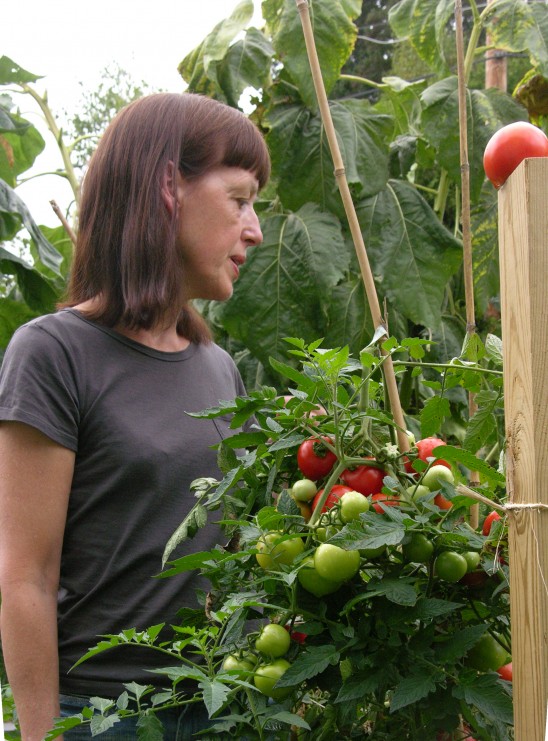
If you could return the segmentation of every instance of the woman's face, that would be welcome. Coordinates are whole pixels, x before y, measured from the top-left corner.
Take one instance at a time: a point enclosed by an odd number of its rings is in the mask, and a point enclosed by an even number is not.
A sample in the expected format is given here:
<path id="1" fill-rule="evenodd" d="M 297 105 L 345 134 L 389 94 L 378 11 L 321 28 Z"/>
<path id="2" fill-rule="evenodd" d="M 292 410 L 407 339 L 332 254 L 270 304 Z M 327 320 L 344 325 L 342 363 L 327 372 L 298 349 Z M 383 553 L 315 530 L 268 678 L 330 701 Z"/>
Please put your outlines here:
<path id="1" fill-rule="evenodd" d="M 258 189 L 258 181 L 254 174 L 244 169 L 221 166 L 194 180 L 185 179 L 179 173 L 177 188 L 178 216 L 178 241 L 183 254 L 185 277 L 185 301 L 197 298 L 216 300 L 227 300 L 232 294 L 234 281 L 238 278 L 240 267 L 245 262 L 247 247 L 262 243 L 262 234 L 254 207 Z"/>

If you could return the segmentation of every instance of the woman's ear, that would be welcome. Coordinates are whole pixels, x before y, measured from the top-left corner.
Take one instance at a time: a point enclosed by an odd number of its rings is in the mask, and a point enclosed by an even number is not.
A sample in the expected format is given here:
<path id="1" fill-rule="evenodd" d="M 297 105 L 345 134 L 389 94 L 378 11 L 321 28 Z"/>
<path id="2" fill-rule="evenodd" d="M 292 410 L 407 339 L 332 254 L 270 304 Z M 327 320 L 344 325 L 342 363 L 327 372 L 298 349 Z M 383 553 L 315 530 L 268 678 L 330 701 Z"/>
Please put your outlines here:
<path id="1" fill-rule="evenodd" d="M 181 186 L 182 177 L 172 161 L 169 161 L 166 168 L 162 181 L 161 190 L 162 198 L 166 208 L 170 216 L 176 214 L 180 204 Z"/>

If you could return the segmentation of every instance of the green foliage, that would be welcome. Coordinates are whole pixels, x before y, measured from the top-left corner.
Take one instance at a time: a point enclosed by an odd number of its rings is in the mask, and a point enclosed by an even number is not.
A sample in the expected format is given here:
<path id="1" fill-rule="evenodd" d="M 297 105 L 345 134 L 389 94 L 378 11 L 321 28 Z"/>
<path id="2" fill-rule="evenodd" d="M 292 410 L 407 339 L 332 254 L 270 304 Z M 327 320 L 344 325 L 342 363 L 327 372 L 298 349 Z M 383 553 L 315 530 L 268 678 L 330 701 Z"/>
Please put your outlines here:
<path id="1" fill-rule="evenodd" d="M 512 708 L 510 688 L 494 671 L 478 671 L 469 665 L 468 655 L 488 632 L 509 649 L 509 606 L 506 532 L 503 526 L 487 538 L 467 524 L 471 499 L 459 493 L 458 482 L 472 465 L 482 478 L 478 490 L 488 499 L 503 499 L 504 476 L 486 461 L 461 448 L 443 445 L 443 458 L 452 464 L 458 483 L 442 482 L 439 488 L 415 500 L 409 493 L 432 466 L 423 461 L 421 475 L 404 468 L 404 457 L 391 442 L 394 423 L 384 405 L 382 383 L 376 383 L 384 360 L 372 350 L 355 359 L 346 347 L 326 349 L 318 342 L 288 339 L 289 354 L 298 361 L 297 367 L 272 359 L 278 373 L 286 375 L 292 392 L 286 401 L 269 386 L 195 415 L 206 420 L 232 413 L 234 429 L 253 417 L 254 432 L 229 436 L 219 449 L 222 480 L 202 479 L 195 482 L 196 504 L 166 548 L 164 579 L 197 568 L 211 583 L 206 613 L 186 612 L 171 641 L 161 642 L 161 625 L 142 632 L 131 629 L 105 638 L 82 658 L 82 662 L 112 648 L 130 650 L 136 645 L 165 654 L 165 669 L 158 670 L 172 685 L 160 693 L 152 687 L 126 686 L 122 703 L 95 698 L 81 715 L 58 722 L 55 734 L 75 724 L 89 724 L 98 734 L 120 718 L 134 715 L 147 722 L 159 709 L 201 700 L 208 709 L 213 732 L 223 737 L 317 740 L 328 727 L 329 738 L 346 739 L 361 737 L 365 726 L 375 738 L 416 740 L 458 730 L 460 715 L 475 738 L 505 740 L 511 738 Z M 291 496 L 291 486 L 301 478 L 295 453 L 301 442 L 311 436 L 328 436 L 337 458 L 332 471 L 316 483 L 328 491 L 346 468 L 372 455 L 385 471 L 383 492 L 395 496 L 397 505 L 369 509 L 344 526 L 337 505 L 321 516 L 319 503 L 311 517 L 302 512 Z M 325 540 L 339 551 L 361 551 L 359 572 L 324 598 L 308 593 L 297 576 Z M 283 658 L 289 664 L 275 686 L 279 698 L 268 701 L 255 687 L 253 673 L 273 661 L 256 646 L 257 617 L 286 626 L 293 638 Z M 485 376 L 487 386 L 496 393 L 501 377 L 489 366 L 500 357 L 500 342 L 493 337 L 481 359 L 472 363 L 462 357 L 440 369 L 446 389 L 452 385 L 469 386 L 473 374 Z M 169 561 L 176 544 L 190 537 L 208 519 L 221 521 L 231 545 Z M 445 551 L 479 553 L 480 565 L 474 571 L 474 581 L 445 582 L 434 573 L 434 558 Z M 276 530 L 277 542 L 303 541 L 290 560 L 256 559 L 258 540 Z M 431 543 L 431 557 L 418 564 L 404 557 L 402 548 L 418 533 Z M 401 346 L 391 337 L 384 346 L 399 363 L 416 363 L 410 354 L 420 355 L 420 343 L 409 341 Z M 176 687 L 182 678 L 193 678 L 198 686 L 194 695 L 179 694 Z M 241 668 L 228 670 L 222 667 L 227 653 L 243 660 Z M 439 509 L 434 498 L 441 493 L 452 503 L 450 509 Z M 320 404 L 326 414 L 309 416 Z M 417 451 L 412 447 L 407 456 L 414 461 Z"/>

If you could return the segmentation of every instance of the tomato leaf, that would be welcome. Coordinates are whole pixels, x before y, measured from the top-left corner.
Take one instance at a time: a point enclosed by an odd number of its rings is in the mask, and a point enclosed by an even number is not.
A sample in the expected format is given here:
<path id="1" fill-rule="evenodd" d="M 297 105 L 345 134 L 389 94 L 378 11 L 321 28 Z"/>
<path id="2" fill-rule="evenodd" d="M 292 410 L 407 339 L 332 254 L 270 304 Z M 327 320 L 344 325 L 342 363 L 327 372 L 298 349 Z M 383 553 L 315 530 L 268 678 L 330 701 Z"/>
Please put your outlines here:
<path id="1" fill-rule="evenodd" d="M 423 438 L 429 437 L 440 430 L 445 419 L 451 415 L 451 410 L 449 400 L 441 396 L 433 396 L 426 400 L 420 414 L 421 434 Z"/>
<path id="2" fill-rule="evenodd" d="M 390 704 L 390 713 L 393 713 L 413 703 L 417 702 L 425 697 L 436 689 L 436 682 L 432 674 L 422 671 L 417 671 L 401 680 L 395 688 Z M 444 675 L 438 671 L 435 676 L 438 681 L 442 679 Z"/>
<path id="3" fill-rule="evenodd" d="M 505 477 L 482 460 L 467 450 L 447 445 L 443 447 L 443 459 L 449 462 L 460 463 L 470 470 L 478 471 L 489 483 L 503 486 L 505 483 Z"/>
<path id="4" fill-rule="evenodd" d="M 214 715 L 225 703 L 229 694 L 233 689 L 221 682 L 214 680 L 205 679 L 198 684 L 203 693 L 203 700 L 210 717 Z"/>
<path id="5" fill-rule="evenodd" d="M 360 699 L 367 695 L 375 692 L 384 682 L 385 678 L 381 672 L 367 672 L 354 673 L 351 678 L 345 681 L 339 692 L 335 701 L 337 703 L 346 702 L 352 700 Z"/>
<path id="6" fill-rule="evenodd" d="M 401 577 L 397 579 L 383 578 L 379 580 L 373 579 L 368 583 L 366 591 L 362 596 L 365 598 L 369 598 L 377 596 L 383 596 L 391 602 L 397 604 L 411 607 L 415 605 L 418 599 L 418 595 L 414 586 L 414 580 Z"/>
<path id="7" fill-rule="evenodd" d="M 486 632 L 487 627 L 484 623 L 477 625 L 473 625 L 462 628 L 456 633 L 452 634 L 447 639 L 442 639 L 436 649 L 437 661 L 440 663 L 445 662 L 450 663 L 462 658 L 477 642 L 482 635 Z"/>
<path id="8" fill-rule="evenodd" d="M 489 718 L 502 721 L 509 724 L 513 723 L 513 714 L 512 701 L 508 691 L 499 680 L 495 673 L 482 674 L 472 673 L 460 676 L 460 684 L 453 688 L 453 695 L 471 706 L 475 706 Z"/>
<path id="9" fill-rule="evenodd" d="M 302 652 L 291 666 L 276 683 L 275 687 L 284 687 L 294 685 L 311 678 L 324 671 L 328 666 L 338 663 L 340 655 L 333 645 L 325 644 L 321 646 L 308 647 L 303 653 Z"/>
<path id="10" fill-rule="evenodd" d="M 138 741 L 163 741 L 164 737 L 163 729 L 163 725 L 156 715 L 144 715 L 139 717 L 137 724 L 137 737 Z"/>

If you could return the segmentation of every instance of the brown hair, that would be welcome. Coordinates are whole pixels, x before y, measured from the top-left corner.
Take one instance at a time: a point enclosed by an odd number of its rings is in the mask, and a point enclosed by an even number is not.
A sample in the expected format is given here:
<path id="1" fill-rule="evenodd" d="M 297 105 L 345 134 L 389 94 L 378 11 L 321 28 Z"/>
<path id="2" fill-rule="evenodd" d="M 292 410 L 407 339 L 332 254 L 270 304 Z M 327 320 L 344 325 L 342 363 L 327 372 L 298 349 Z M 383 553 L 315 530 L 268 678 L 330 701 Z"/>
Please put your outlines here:
<path id="1" fill-rule="evenodd" d="M 182 260 L 176 245 L 177 215 L 166 208 L 161 192 L 169 163 L 178 163 L 180 172 L 187 178 L 198 178 L 217 166 L 239 167 L 255 173 L 261 189 L 270 175 L 270 159 L 262 136 L 252 122 L 238 110 L 202 95 L 159 93 L 142 98 L 122 109 L 108 127 L 91 159 L 83 184 L 77 243 L 65 306 L 73 306 L 93 298 L 97 300 L 97 307 L 87 316 L 110 327 L 119 323 L 130 329 L 153 327 L 180 305 L 183 281 Z M 187 304 L 178 317 L 178 332 L 192 341 L 202 342 L 210 339 L 209 329 L 197 312 Z"/>

